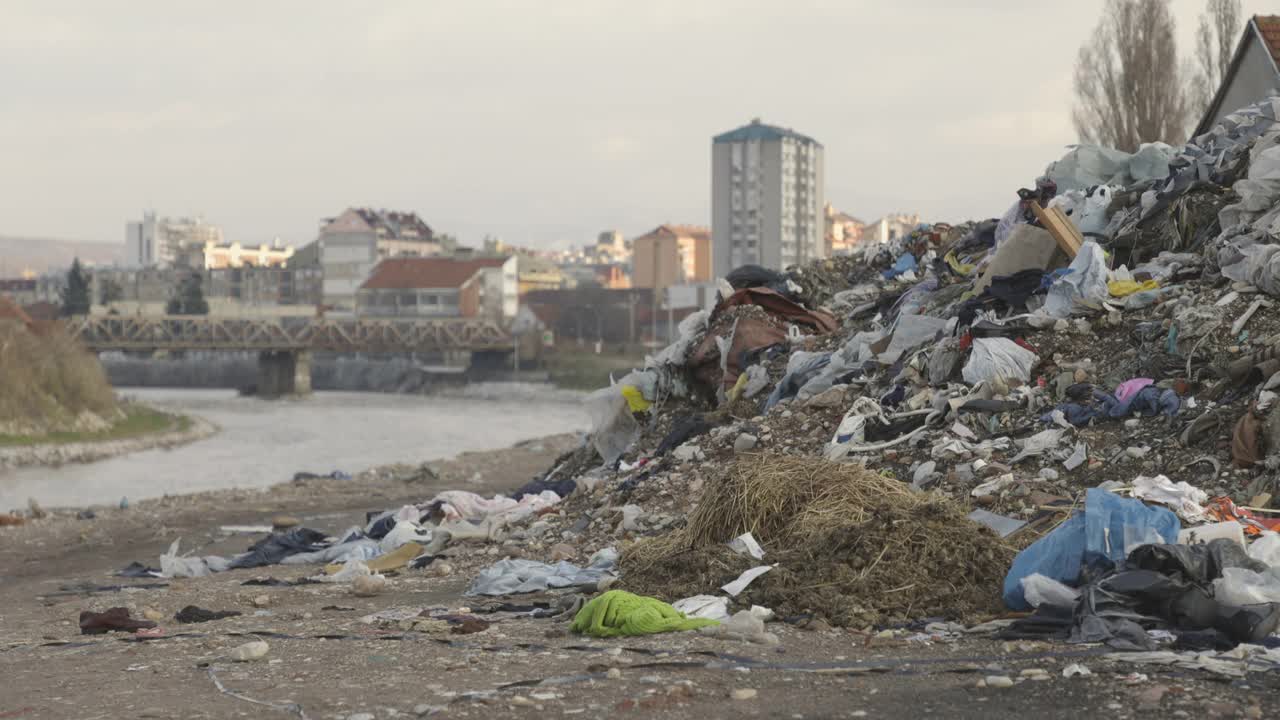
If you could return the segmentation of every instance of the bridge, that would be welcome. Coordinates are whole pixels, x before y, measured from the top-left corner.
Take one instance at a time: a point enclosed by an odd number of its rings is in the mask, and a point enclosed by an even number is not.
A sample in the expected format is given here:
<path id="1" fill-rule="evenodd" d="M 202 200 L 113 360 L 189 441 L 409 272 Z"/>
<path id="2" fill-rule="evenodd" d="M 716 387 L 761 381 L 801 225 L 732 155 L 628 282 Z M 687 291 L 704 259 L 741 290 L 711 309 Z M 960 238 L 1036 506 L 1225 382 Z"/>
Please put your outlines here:
<path id="1" fill-rule="evenodd" d="M 102 315 L 73 318 L 68 327 L 89 351 L 257 351 L 259 355 L 259 394 L 273 396 L 308 392 L 310 388 L 310 351 L 379 353 L 511 351 L 513 340 L 510 333 L 494 321 L 466 318 L 419 320 L 365 318 L 280 318 L 258 319 L 210 316 L 122 316 Z"/>

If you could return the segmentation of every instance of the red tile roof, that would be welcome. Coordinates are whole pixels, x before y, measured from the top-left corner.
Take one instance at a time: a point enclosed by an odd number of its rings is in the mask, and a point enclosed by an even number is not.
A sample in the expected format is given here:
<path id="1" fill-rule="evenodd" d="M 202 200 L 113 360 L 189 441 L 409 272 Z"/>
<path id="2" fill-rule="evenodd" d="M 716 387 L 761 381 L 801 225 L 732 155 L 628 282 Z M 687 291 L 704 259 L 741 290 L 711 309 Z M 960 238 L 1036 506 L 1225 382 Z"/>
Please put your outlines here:
<path id="1" fill-rule="evenodd" d="M 458 289 L 482 269 L 500 267 L 507 263 L 508 257 L 467 260 L 457 260 L 450 258 L 397 258 L 387 259 L 378 264 L 360 289 Z"/>
<path id="2" fill-rule="evenodd" d="M 1280 16 L 1268 16 L 1258 15 L 1253 17 L 1253 21 L 1265 43 L 1274 61 L 1280 66 Z"/>
<path id="3" fill-rule="evenodd" d="M 705 226 L 701 226 L 682 224 L 663 224 L 656 228 L 652 231 L 640 237 L 642 238 L 654 235 L 663 235 L 677 237 L 690 237 L 701 240 L 710 240 L 711 230 Z"/>

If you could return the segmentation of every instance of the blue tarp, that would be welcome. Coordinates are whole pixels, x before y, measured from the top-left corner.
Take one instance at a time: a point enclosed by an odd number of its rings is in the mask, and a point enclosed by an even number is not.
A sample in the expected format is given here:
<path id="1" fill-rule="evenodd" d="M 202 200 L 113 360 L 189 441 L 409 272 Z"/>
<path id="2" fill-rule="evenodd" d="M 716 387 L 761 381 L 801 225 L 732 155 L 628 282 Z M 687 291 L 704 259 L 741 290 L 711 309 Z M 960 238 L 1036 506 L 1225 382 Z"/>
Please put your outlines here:
<path id="1" fill-rule="evenodd" d="M 1017 555 L 1005 580 L 1003 594 L 1004 603 L 1012 610 L 1026 610 L 1030 608 L 1024 597 L 1021 579 L 1037 573 L 1071 586 L 1077 585 L 1083 568 L 1097 566 L 1108 567 L 1124 559 L 1132 548 L 1146 544 L 1175 544 L 1181 525 L 1176 515 L 1168 509 L 1146 505 L 1138 500 L 1123 498 L 1107 491 L 1094 488 L 1087 491 L 1085 509 Z"/>

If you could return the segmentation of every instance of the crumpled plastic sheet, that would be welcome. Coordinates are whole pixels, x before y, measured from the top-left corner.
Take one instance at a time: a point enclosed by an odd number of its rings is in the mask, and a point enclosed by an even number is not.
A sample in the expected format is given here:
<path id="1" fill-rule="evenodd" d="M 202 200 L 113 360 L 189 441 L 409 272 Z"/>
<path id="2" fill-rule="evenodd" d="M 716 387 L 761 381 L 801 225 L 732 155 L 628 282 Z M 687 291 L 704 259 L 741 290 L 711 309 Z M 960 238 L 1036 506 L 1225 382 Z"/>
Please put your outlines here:
<path id="1" fill-rule="evenodd" d="M 692 349 L 701 335 L 707 328 L 711 313 L 706 310 L 699 310 L 684 318 L 677 326 L 678 339 L 666 347 L 655 356 L 646 358 L 645 367 L 657 367 L 669 365 L 683 365 Z"/>
<path id="2" fill-rule="evenodd" d="M 1264 534 L 1253 542 L 1248 549 L 1249 556 L 1271 567 L 1280 567 L 1280 533 L 1269 532 Z"/>
<path id="3" fill-rule="evenodd" d="M 1133 156 L 1125 152 L 1090 144 L 1080 144 L 1073 147 L 1064 157 L 1050 165 L 1045 172 L 1057 185 L 1059 193 L 1101 185 L 1116 185 L 1127 186 L 1134 183 L 1134 179 L 1130 174 Z"/>
<path id="4" fill-rule="evenodd" d="M 612 465 L 628 450 L 640 436 L 641 429 L 630 411 L 626 398 L 622 395 L 619 387 L 615 385 L 600 389 L 588 395 L 583 401 L 592 422 L 592 443 L 605 464 Z"/>
<path id="5" fill-rule="evenodd" d="M 825 352 L 816 352 L 796 351 L 789 357 L 786 372 L 765 403 L 765 411 L 772 408 L 784 399 L 795 397 L 808 382 L 818 376 L 821 371 L 830 363 L 833 353 Z"/>
<path id="6" fill-rule="evenodd" d="M 230 561 L 220 556 L 189 557 L 179 556 L 181 537 L 172 542 L 167 553 L 160 555 L 161 577 L 169 578 L 202 577 L 213 573 L 225 571 L 229 568 Z"/>
<path id="7" fill-rule="evenodd" d="M 1206 519 L 1203 507 L 1208 501 L 1208 494 L 1184 481 L 1174 483 L 1163 474 L 1152 477 L 1141 476 L 1135 479 L 1133 495 L 1140 499 L 1161 504 L 1171 508 L 1183 519 L 1190 522 L 1202 522 Z"/>
<path id="8" fill-rule="evenodd" d="M 989 459 L 996 450 L 1006 451 L 1012 447 L 1012 440 L 1005 436 L 974 442 L 958 438 L 948 438 L 934 444 L 930 452 L 930 457 L 934 460 L 959 460 L 975 456 L 984 459 Z"/>
<path id="9" fill-rule="evenodd" d="M 1222 274 L 1229 279 L 1248 283 L 1273 296 L 1280 296 L 1280 245 L 1244 244 L 1252 241 L 1252 236 L 1247 236 L 1236 242 L 1229 243 L 1221 247 L 1218 252 L 1219 262 Z"/>
<path id="10" fill-rule="evenodd" d="M 1228 605 L 1242 606 L 1266 603 L 1280 603 L 1280 567 L 1273 567 L 1264 572 L 1257 572 L 1242 568 L 1225 568 L 1222 572 L 1222 577 L 1213 581 L 1215 599 Z"/>
<path id="11" fill-rule="evenodd" d="M 1025 383 L 1030 381 L 1031 372 L 1040 359 L 1035 353 L 1022 347 L 1013 341 L 1002 337 L 974 338 L 971 356 L 962 369 L 962 377 L 966 383 L 973 385 L 998 379 L 1019 381 Z"/>
<path id="12" fill-rule="evenodd" d="M 1242 644 L 1229 651 L 1219 653 L 1189 651 L 1185 652 L 1163 651 L 1110 653 L 1106 658 L 1127 664 L 1168 666 L 1188 670 L 1201 670 L 1225 677 L 1243 678 L 1250 672 L 1270 671 L 1280 669 L 1280 648 L 1268 648 L 1258 645 Z"/>
<path id="13" fill-rule="evenodd" d="M 1087 240 L 1080 249 L 1077 255 L 1068 268 L 1070 272 L 1058 279 L 1048 291 L 1043 311 L 1054 317 L 1061 318 L 1069 317 L 1075 309 L 1077 301 L 1087 301 L 1095 304 L 1099 304 L 1109 299 L 1110 295 L 1107 285 L 1108 272 L 1105 254 L 1101 247 L 1095 242 Z"/>
<path id="14" fill-rule="evenodd" d="M 1052 428 L 1040 432 L 1023 441 L 1021 451 L 1009 461 L 1011 465 L 1030 457 L 1041 455 L 1058 447 L 1067 431 L 1060 428 Z"/>
<path id="15" fill-rule="evenodd" d="M 369 560 L 383 553 L 379 541 L 367 538 L 362 538 L 336 544 L 322 550 L 310 553 L 302 553 L 285 558 L 280 562 L 284 565 L 295 565 L 325 563 L 344 563 L 351 560 Z"/>
<path id="16" fill-rule="evenodd" d="M 1028 604 L 1035 608 L 1047 603 L 1054 605 L 1065 606 L 1074 605 L 1080 594 L 1080 590 L 1068 586 L 1051 578 L 1036 573 L 1023 578 L 1021 581 L 1025 598 Z"/>
<path id="17" fill-rule="evenodd" d="M 690 618 L 711 619 L 721 621 L 727 621 L 730 617 L 728 610 L 728 598 L 706 595 L 698 595 L 680 600 L 672 604 L 675 609 Z"/>
<path id="18" fill-rule="evenodd" d="M 606 548 L 593 555 L 587 567 L 583 568 L 563 561 L 553 565 L 524 559 L 504 559 L 485 569 L 481 570 L 466 592 L 468 596 L 481 595 L 498 596 L 543 591 L 548 589 L 594 585 L 613 575 L 617 564 L 618 552 L 612 548 Z"/>

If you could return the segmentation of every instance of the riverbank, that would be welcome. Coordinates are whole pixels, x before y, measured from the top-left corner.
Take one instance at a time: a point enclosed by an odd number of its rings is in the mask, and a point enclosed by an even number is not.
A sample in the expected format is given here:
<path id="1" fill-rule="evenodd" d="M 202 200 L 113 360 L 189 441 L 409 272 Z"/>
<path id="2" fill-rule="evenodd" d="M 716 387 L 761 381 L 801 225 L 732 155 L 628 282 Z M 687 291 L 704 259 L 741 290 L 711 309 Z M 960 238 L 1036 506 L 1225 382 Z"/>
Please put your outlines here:
<path id="1" fill-rule="evenodd" d="M 207 438 L 219 432 L 217 426 L 201 418 L 166 412 L 137 403 L 129 403 L 122 408 L 123 418 L 105 429 L 89 432 L 54 432 L 38 436 L 0 435 L 0 469 L 36 466 L 57 466 L 76 463 L 88 463 L 152 449 L 171 449 Z"/>
<path id="2" fill-rule="evenodd" d="M 128 508 L 95 507 L 93 517 L 64 512 L 0 531 L 0 718 L 172 718 L 297 717 L 332 720 L 432 717 L 493 718 L 637 716 L 688 719 L 733 715 L 748 718 L 899 717 L 905 709 L 929 717 L 991 718 L 1128 716 L 1124 709 L 1204 717 L 1255 717 L 1280 688 L 1271 673 L 1252 673 L 1247 684 L 1109 657 L 1106 648 L 1065 647 L 946 632 L 923 636 L 914 629 L 876 633 L 820 625 L 770 624 L 778 644 L 755 644 L 693 632 L 600 640 L 569 633 L 567 618 L 534 617 L 527 609 L 555 605 L 569 596 L 539 593 L 509 597 L 516 605 L 487 613 L 494 600 L 463 595 L 478 570 L 506 557 L 546 560 L 549 553 L 525 540 L 455 544 L 431 567 L 388 572 L 387 586 L 375 596 L 355 596 L 347 583 L 292 584 L 318 572 L 319 567 L 276 565 L 193 578 L 123 578 L 113 574 L 134 560 L 152 565 L 175 539 L 189 553 L 231 555 L 262 536 L 223 529 L 223 525 L 265 525 L 284 513 L 321 532 L 336 533 L 365 521 L 366 513 L 428 499 L 443 489 L 467 489 L 483 494 L 510 491 L 549 466 L 560 452 L 577 444 L 577 436 L 564 435 L 428 463 L 382 466 L 347 480 L 318 480 L 147 500 Z M 79 613 L 115 608 L 156 620 L 158 635 L 81 635 Z M 176 623 L 174 615 L 188 605 L 239 615 L 193 625 Z M 231 662 L 226 655 L 253 639 L 266 643 L 266 656 L 254 663 Z M 478 616 L 465 635 L 437 617 Z M 1064 669 L 1079 662 L 1091 669 L 1088 677 L 1064 677 Z M 1006 688 L 981 681 L 987 675 L 1014 678 Z"/>

